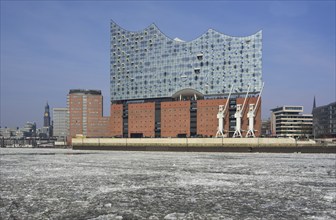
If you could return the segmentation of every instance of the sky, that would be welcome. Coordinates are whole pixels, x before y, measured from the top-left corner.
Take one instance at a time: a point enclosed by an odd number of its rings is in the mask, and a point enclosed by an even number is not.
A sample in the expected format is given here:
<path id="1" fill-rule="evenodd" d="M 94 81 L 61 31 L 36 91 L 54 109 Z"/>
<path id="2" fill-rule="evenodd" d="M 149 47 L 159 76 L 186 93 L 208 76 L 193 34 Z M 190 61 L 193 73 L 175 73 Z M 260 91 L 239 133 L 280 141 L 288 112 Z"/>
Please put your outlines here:
<path id="1" fill-rule="evenodd" d="M 336 101 L 335 44 L 335 1 L 187 1 L 28 1 L 1 1 L 1 33 L 0 37 L 1 63 L 0 90 L 1 94 L 0 105 L 0 127 L 23 127 L 27 121 L 36 122 L 38 127 L 42 127 L 44 108 L 48 101 L 50 108 L 66 107 L 66 97 L 70 89 L 100 89 L 104 97 L 104 115 L 109 117 L 110 93 L 110 20 L 114 21 L 126 30 L 139 31 L 155 23 L 163 33 L 172 38 L 177 37 L 186 41 L 190 41 L 198 37 L 211 28 L 226 35 L 235 36 L 247 36 L 263 30 L 263 79 L 265 86 L 262 96 L 262 119 L 270 117 L 270 109 L 284 105 L 303 105 L 306 113 L 311 113 L 314 96 L 318 107 Z"/>

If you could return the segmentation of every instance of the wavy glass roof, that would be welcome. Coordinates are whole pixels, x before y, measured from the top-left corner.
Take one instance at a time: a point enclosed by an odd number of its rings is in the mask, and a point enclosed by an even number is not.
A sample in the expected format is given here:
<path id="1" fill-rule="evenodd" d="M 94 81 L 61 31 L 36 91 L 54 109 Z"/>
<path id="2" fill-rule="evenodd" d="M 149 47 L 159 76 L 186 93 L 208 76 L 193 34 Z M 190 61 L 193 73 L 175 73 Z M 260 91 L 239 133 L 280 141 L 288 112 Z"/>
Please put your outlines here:
<path id="1" fill-rule="evenodd" d="M 153 24 L 141 31 L 136 32 L 128 31 L 122 28 L 115 23 L 111 21 L 111 58 L 110 62 L 111 86 L 111 101 L 154 98 L 161 98 L 170 97 L 181 90 L 188 89 L 192 89 L 197 91 L 205 96 L 227 95 L 233 85 L 233 93 L 246 93 L 250 84 L 250 92 L 255 93 L 260 91 L 262 84 L 262 32 L 260 31 L 252 35 L 243 37 L 234 37 L 222 34 L 214 30 L 210 29 L 199 37 L 189 42 L 185 42 L 179 39 L 172 39 L 168 37 L 163 33 Z"/>

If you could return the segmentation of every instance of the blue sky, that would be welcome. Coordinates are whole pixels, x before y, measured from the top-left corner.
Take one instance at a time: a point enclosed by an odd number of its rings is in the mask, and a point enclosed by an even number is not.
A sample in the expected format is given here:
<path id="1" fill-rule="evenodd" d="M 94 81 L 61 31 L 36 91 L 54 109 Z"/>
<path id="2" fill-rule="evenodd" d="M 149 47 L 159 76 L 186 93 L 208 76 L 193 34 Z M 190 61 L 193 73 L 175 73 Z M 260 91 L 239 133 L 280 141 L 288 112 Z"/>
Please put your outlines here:
<path id="1" fill-rule="evenodd" d="M 69 90 L 77 88 L 102 90 L 104 97 L 104 115 L 109 115 L 109 87 L 110 31 L 109 27 L 111 19 L 127 30 L 138 31 L 154 23 L 169 37 L 189 41 L 198 37 L 210 28 L 231 36 L 247 36 L 263 29 L 263 80 L 265 84 L 262 103 L 262 117 L 267 119 L 271 108 L 283 105 L 303 105 L 306 113 L 310 113 L 315 95 L 318 106 L 328 104 L 336 100 L 335 51 L 335 1 L 163 1 L 159 2 L 155 1 L 1 1 L 1 123 L 1 127 L 22 127 L 26 121 L 36 121 L 38 128 L 42 126 L 44 107 L 48 100 L 50 107 L 66 107 L 66 96 Z"/>

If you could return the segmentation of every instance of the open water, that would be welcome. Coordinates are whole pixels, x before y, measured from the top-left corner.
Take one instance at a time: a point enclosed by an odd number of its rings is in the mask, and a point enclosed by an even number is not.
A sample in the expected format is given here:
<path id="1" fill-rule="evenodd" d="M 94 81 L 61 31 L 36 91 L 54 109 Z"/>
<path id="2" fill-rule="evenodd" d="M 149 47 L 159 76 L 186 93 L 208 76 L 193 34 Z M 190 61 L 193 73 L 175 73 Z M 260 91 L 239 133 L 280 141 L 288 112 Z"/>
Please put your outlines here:
<path id="1" fill-rule="evenodd" d="M 61 149 L 10 149 L 2 148 L 0 154 L 0 219 L 150 219 L 312 219 L 336 219 L 336 154 L 295 154 L 239 153 L 194 153 L 172 152 L 134 152 L 112 151 L 76 151 Z"/>

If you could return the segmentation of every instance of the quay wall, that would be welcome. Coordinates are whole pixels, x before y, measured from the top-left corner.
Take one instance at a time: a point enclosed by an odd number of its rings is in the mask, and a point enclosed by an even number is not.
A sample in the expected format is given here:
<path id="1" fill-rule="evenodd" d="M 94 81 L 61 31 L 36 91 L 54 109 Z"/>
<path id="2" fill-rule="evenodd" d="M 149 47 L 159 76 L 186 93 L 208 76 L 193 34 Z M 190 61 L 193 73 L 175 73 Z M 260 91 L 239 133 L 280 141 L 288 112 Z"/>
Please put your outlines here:
<path id="1" fill-rule="evenodd" d="M 321 145 L 312 140 L 308 141 L 298 141 L 292 138 L 80 138 L 72 138 L 72 148 L 75 150 L 116 150 L 161 151 L 178 151 L 223 152 L 281 152 L 288 153 L 292 152 L 315 153 L 336 153 L 336 145 Z"/>

